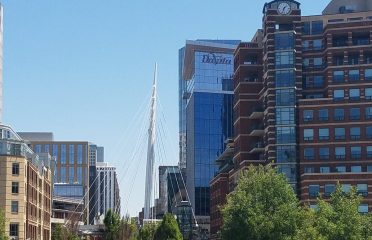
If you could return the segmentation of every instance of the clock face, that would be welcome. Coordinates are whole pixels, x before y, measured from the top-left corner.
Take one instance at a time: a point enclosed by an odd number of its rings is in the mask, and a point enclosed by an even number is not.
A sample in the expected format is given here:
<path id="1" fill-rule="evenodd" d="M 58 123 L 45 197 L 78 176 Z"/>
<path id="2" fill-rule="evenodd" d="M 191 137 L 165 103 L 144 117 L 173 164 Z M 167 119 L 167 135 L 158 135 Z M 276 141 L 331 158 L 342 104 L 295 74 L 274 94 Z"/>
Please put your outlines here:
<path id="1" fill-rule="evenodd" d="M 289 14 L 291 10 L 291 6 L 287 3 L 283 2 L 285 3 L 280 3 L 278 7 L 278 11 L 280 14 L 285 15 Z"/>

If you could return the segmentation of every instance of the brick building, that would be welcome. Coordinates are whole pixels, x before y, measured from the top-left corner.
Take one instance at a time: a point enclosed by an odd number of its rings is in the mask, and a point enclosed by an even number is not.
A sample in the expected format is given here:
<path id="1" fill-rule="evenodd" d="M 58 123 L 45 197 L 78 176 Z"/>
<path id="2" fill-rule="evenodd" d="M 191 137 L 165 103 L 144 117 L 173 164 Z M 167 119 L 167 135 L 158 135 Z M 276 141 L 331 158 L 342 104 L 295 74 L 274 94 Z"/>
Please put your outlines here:
<path id="1" fill-rule="evenodd" d="M 235 146 L 234 169 L 229 172 L 229 191 L 233 190 L 240 171 L 251 164 L 265 164 L 273 162 L 278 168 L 280 172 L 284 173 L 302 201 L 314 206 L 316 198 L 320 194 L 327 198 L 335 189 L 338 181 L 347 192 L 353 185 L 363 197 L 363 202 L 359 209 L 363 213 L 372 211 L 372 199 L 369 193 L 372 191 L 372 87 L 372 2 L 367 0 L 332 0 L 321 15 L 302 16 L 299 2 L 291 0 L 277 0 L 265 4 L 263 11 L 263 29 L 258 30 L 251 42 L 241 43 L 236 50 L 234 56 L 234 80 L 235 84 L 234 95 L 234 142 Z M 221 221 L 212 218 L 211 223 L 215 222 L 217 226 L 211 226 L 215 234 L 221 228 Z"/>

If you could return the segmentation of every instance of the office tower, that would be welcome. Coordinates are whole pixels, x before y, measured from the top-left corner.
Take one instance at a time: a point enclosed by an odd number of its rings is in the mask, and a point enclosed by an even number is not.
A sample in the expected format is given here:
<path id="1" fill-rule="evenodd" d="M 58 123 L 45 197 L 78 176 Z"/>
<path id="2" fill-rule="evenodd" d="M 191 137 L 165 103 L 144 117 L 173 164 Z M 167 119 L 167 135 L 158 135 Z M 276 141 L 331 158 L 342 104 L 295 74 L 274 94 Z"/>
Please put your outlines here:
<path id="1" fill-rule="evenodd" d="M 346 193 L 353 185 L 364 198 L 359 208 L 360 213 L 366 213 L 372 209 L 372 199 L 370 195 L 372 180 L 372 43 L 372 2 L 367 0 L 332 0 L 321 15 L 302 16 L 299 1 L 272 1 L 264 5 L 263 14 L 263 29 L 258 31 L 251 42 L 241 43 L 235 52 L 235 106 L 234 111 L 237 118 L 235 122 L 235 152 L 234 157 L 235 169 L 229 173 L 229 185 L 235 186 L 239 172 L 250 164 L 265 164 L 273 162 L 280 172 L 285 174 L 302 202 L 308 202 L 315 208 L 317 195 L 329 198 L 338 181 Z"/>
<path id="2" fill-rule="evenodd" d="M 105 162 L 104 155 L 104 147 L 97 147 L 97 162 Z"/>
<path id="3" fill-rule="evenodd" d="M 186 184 L 187 190 L 190 197 L 191 203 L 200 226 L 209 232 L 210 197 L 209 184 L 217 170 L 217 168 L 214 162 L 218 155 L 224 151 L 224 141 L 228 138 L 232 138 L 233 128 L 233 83 L 232 79 L 233 73 L 233 52 L 240 41 L 206 40 L 199 40 L 195 41 L 187 41 L 185 46 L 180 52 L 180 87 L 181 89 L 179 98 L 180 104 L 180 115 L 185 115 L 181 118 L 180 126 L 184 126 L 186 129 L 180 129 L 182 135 L 186 130 L 186 173 L 187 177 Z M 184 137 L 180 136 L 181 144 L 179 145 L 184 146 Z M 181 148 L 181 157 L 184 155 Z"/>
<path id="4" fill-rule="evenodd" d="M 97 162 L 97 172 L 98 178 L 97 182 L 98 196 L 97 201 L 98 210 L 98 215 L 102 220 L 109 209 L 116 213 L 120 214 L 120 195 L 118 187 L 118 183 L 116 169 L 115 167 L 110 166 L 106 163 Z"/>
<path id="5" fill-rule="evenodd" d="M 0 125 L 0 203 L 1 209 L 5 214 L 5 226 L 6 234 L 12 239 L 26 240 L 27 239 L 34 239 L 49 240 L 51 236 L 51 225 L 53 180 L 52 176 L 53 160 L 49 154 L 35 154 L 21 138 L 9 127 L 4 125 Z"/>

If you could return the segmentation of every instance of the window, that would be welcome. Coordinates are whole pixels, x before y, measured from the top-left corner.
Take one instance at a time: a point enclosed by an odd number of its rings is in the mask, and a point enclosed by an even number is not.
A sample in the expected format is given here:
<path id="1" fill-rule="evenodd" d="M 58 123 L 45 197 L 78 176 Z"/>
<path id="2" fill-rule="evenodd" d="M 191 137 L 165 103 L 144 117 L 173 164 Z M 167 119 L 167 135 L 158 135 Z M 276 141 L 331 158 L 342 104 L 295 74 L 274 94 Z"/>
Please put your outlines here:
<path id="1" fill-rule="evenodd" d="M 277 137 L 277 142 L 278 144 L 295 143 L 296 141 L 295 127 L 277 127 L 276 135 Z"/>
<path id="2" fill-rule="evenodd" d="M 314 173 L 315 171 L 314 167 L 305 167 L 304 170 L 305 173 L 308 174 Z"/>
<path id="3" fill-rule="evenodd" d="M 295 124 L 295 109 L 293 108 L 277 108 L 276 111 L 276 124 L 280 125 L 284 125 Z"/>
<path id="4" fill-rule="evenodd" d="M 290 87 L 295 86 L 295 75 L 293 70 L 282 70 L 280 71 L 276 71 L 276 87 Z"/>
<path id="5" fill-rule="evenodd" d="M 12 175 L 19 175 L 19 163 L 13 163 L 12 166 Z"/>
<path id="6" fill-rule="evenodd" d="M 83 164 L 83 147 L 82 145 L 78 145 L 77 150 L 78 148 L 77 157 L 77 163 L 79 164 Z"/>
<path id="7" fill-rule="evenodd" d="M 320 190 L 320 186 L 318 185 L 309 185 L 309 196 L 312 197 L 318 197 Z"/>
<path id="8" fill-rule="evenodd" d="M 304 140 L 307 141 L 313 141 L 314 139 L 314 130 L 312 129 L 304 129 Z"/>
<path id="9" fill-rule="evenodd" d="M 351 108 L 350 111 L 349 116 L 350 114 L 349 119 L 352 120 L 360 120 L 360 108 Z"/>
<path id="10" fill-rule="evenodd" d="M 360 127 L 352 127 L 354 128 L 350 128 L 350 136 L 351 140 L 359 140 L 361 135 L 361 132 Z"/>
<path id="11" fill-rule="evenodd" d="M 293 33 L 278 33 L 276 34 L 275 35 L 275 49 L 278 50 L 286 50 L 293 49 L 294 47 L 294 38 Z"/>
<path id="12" fill-rule="evenodd" d="M 327 128 L 321 128 L 323 129 L 319 129 L 319 140 L 329 140 L 329 129 Z"/>
<path id="13" fill-rule="evenodd" d="M 336 147 L 335 150 L 336 159 L 345 159 L 346 153 L 345 147 Z"/>
<path id="14" fill-rule="evenodd" d="M 322 39 L 316 39 L 318 40 L 313 40 L 313 49 L 316 50 L 322 50 L 323 48 L 323 44 Z"/>
<path id="15" fill-rule="evenodd" d="M 19 224 L 17 223 L 10 223 L 9 228 L 9 233 L 10 237 L 18 237 L 19 235 Z"/>
<path id="16" fill-rule="evenodd" d="M 365 197 L 368 196 L 368 184 L 357 184 L 357 193 Z"/>
<path id="17" fill-rule="evenodd" d="M 69 183 L 74 183 L 75 176 L 74 173 L 74 167 L 69 167 Z"/>
<path id="18" fill-rule="evenodd" d="M 74 152 L 75 146 L 73 145 L 69 145 L 69 162 L 70 166 L 72 164 L 74 164 Z"/>
<path id="19" fill-rule="evenodd" d="M 310 48 L 310 41 L 306 40 L 305 39 L 302 43 L 303 51 L 308 51 Z"/>
<path id="20" fill-rule="evenodd" d="M 311 110 L 304 110 L 303 115 L 304 121 L 307 122 L 313 121 L 313 112 L 315 111 Z"/>
<path id="21" fill-rule="evenodd" d="M 39 145 L 35 145 L 34 149 L 36 151 L 34 152 L 38 154 L 42 152 L 41 150 L 42 146 L 38 144 Z"/>
<path id="22" fill-rule="evenodd" d="M 320 173 L 326 174 L 324 173 L 330 173 L 330 167 L 320 167 Z"/>
<path id="23" fill-rule="evenodd" d="M 19 192 L 19 183 L 17 182 L 12 182 L 12 194 L 18 194 Z"/>
<path id="24" fill-rule="evenodd" d="M 83 184 L 82 183 L 83 176 L 82 167 L 78 167 L 77 170 L 77 181 L 79 184 Z"/>
<path id="25" fill-rule="evenodd" d="M 335 169 L 337 173 L 345 173 L 346 171 L 346 167 L 344 166 L 337 166 Z"/>
<path id="26" fill-rule="evenodd" d="M 341 187 L 343 192 L 345 193 L 349 193 L 351 189 L 351 184 L 342 184 Z"/>
<path id="27" fill-rule="evenodd" d="M 314 153 L 314 149 L 312 148 L 305 148 L 304 151 L 304 156 L 305 160 L 313 160 L 315 155 Z"/>
<path id="28" fill-rule="evenodd" d="M 324 192 L 325 197 L 330 197 L 332 193 L 334 193 L 336 190 L 336 185 L 334 184 L 325 184 L 325 188 L 324 190 L 325 194 Z"/>
<path id="29" fill-rule="evenodd" d="M 303 30 L 303 34 L 306 35 L 310 35 L 311 32 L 310 31 L 311 27 L 310 22 L 304 22 Z"/>
<path id="30" fill-rule="evenodd" d="M 361 166 L 352 166 L 351 168 L 351 172 L 354 173 L 361 173 L 362 171 L 362 170 Z"/>
<path id="31" fill-rule="evenodd" d="M 286 52 L 277 52 L 275 58 L 275 64 L 277 69 L 280 68 L 293 68 L 294 66 L 294 53 L 293 51 L 290 51 Z"/>
<path id="32" fill-rule="evenodd" d="M 324 83 L 324 77 L 322 76 L 314 76 L 314 87 L 320 88 L 318 87 L 323 87 Z"/>
<path id="33" fill-rule="evenodd" d="M 276 105 L 279 106 L 294 106 L 296 102 L 295 99 L 295 93 L 294 89 L 282 89 L 280 90 L 276 90 Z"/>
<path id="34" fill-rule="evenodd" d="M 367 146 L 366 151 L 367 149 L 367 158 L 370 158 L 368 159 L 372 158 L 372 146 Z"/>
<path id="35" fill-rule="evenodd" d="M 314 35 L 322 34 L 323 32 L 323 22 L 321 21 L 313 21 L 312 23 L 311 34 Z"/>
<path id="36" fill-rule="evenodd" d="M 351 147 L 351 158 L 354 159 L 360 159 L 361 157 L 361 147 L 359 146 L 353 146 L 355 147 Z"/>
<path id="37" fill-rule="evenodd" d="M 367 172 L 370 172 L 368 173 L 372 172 L 372 165 L 368 165 L 367 168 Z"/>
<path id="38" fill-rule="evenodd" d="M 61 164 L 66 164 L 66 146 L 67 145 L 63 144 L 61 146 Z"/>
<path id="39" fill-rule="evenodd" d="M 348 59 L 349 65 L 355 65 L 359 64 L 359 54 L 352 54 L 350 55 L 349 55 Z"/>
<path id="40" fill-rule="evenodd" d="M 61 179 L 61 183 L 67 183 L 66 175 L 67 177 L 66 171 L 66 167 L 61 167 L 61 175 L 60 173 Z"/>
<path id="41" fill-rule="evenodd" d="M 367 107 L 365 110 L 365 116 L 366 120 L 371 120 L 372 118 L 372 107 Z"/>
<path id="42" fill-rule="evenodd" d="M 333 81 L 336 82 L 344 82 L 344 72 L 342 71 L 334 71 L 333 74 Z"/>
<path id="43" fill-rule="evenodd" d="M 11 213 L 18 213 L 18 201 L 11 201 Z"/>
<path id="44" fill-rule="evenodd" d="M 340 121 L 344 120 L 345 116 L 344 117 L 345 113 L 344 115 L 344 109 L 335 109 L 334 112 L 334 120 L 339 121 Z"/>
<path id="45" fill-rule="evenodd" d="M 361 204 L 360 206 L 359 204 L 358 211 L 361 215 L 362 214 L 368 214 L 369 206 L 368 204 Z"/>
<path id="46" fill-rule="evenodd" d="M 359 100 L 360 98 L 360 89 L 350 89 L 349 94 L 349 98 L 352 100 Z"/>
<path id="47" fill-rule="evenodd" d="M 372 99 L 372 88 L 366 88 L 365 91 L 365 99 L 370 100 Z"/>
<path id="48" fill-rule="evenodd" d="M 366 69 L 365 72 L 365 80 L 372 80 L 372 69 Z"/>
<path id="49" fill-rule="evenodd" d="M 350 70 L 349 73 L 349 81 L 359 81 L 360 79 L 360 77 L 359 70 Z"/>
<path id="50" fill-rule="evenodd" d="M 334 100 L 336 101 L 343 100 L 344 98 L 344 90 L 334 90 Z"/>
<path id="51" fill-rule="evenodd" d="M 335 140 L 344 140 L 345 138 L 345 134 L 346 136 L 345 132 L 345 128 L 335 128 Z"/>
<path id="52" fill-rule="evenodd" d="M 328 109 L 322 109 L 318 111 L 318 119 L 321 121 L 328 121 L 329 118 Z"/>
<path id="53" fill-rule="evenodd" d="M 367 139 L 372 139 L 372 127 L 366 127 L 366 135 Z"/>
<path id="54" fill-rule="evenodd" d="M 284 163 L 295 162 L 296 160 L 296 147 L 294 146 L 277 146 L 277 162 L 280 163 Z"/>
<path id="55" fill-rule="evenodd" d="M 314 58 L 314 65 L 317 69 L 318 68 L 323 66 L 323 58 Z"/>
<path id="56" fill-rule="evenodd" d="M 330 156 L 329 152 L 329 148 L 327 147 L 322 147 L 324 148 L 320 148 L 319 151 L 320 159 L 323 160 L 328 160 L 329 158 L 329 154 Z"/>

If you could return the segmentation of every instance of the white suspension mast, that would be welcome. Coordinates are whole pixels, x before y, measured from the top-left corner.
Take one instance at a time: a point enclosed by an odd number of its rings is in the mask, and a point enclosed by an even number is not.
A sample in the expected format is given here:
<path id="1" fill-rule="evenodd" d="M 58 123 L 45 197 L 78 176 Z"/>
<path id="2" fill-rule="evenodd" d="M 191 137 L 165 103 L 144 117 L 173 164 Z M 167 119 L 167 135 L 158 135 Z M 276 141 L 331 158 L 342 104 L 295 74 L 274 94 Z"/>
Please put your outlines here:
<path id="1" fill-rule="evenodd" d="M 150 123 L 148 131 L 148 141 L 147 162 L 146 171 L 145 194 L 144 217 L 144 219 L 150 220 L 150 218 L 153 219 L 153 216 L 150 216 L 151 210 L 151 203 L 153 191 L 154 164 L 155 162 L 155 152 L 154 150 L 156 138 L 156 116 L 157 94 L 157 63 L 155 63 L 154 79 L 153 84 L 153 89 L 151 102 Z"/>

